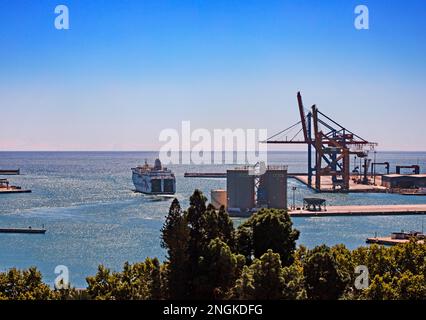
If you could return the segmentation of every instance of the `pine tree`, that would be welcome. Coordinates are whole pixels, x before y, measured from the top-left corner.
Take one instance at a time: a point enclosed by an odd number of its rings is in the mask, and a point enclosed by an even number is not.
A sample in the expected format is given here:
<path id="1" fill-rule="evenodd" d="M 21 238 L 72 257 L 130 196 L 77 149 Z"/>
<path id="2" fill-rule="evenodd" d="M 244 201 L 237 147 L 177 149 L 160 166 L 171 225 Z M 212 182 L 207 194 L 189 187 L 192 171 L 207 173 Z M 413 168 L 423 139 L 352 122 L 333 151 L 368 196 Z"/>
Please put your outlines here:
<path id="1" fill-rule="evenodd" d="M 178 200 L 174 199 L 170 207 L 168 215 L 161 231 L 162 235 L 162 247 L 167 249 L 168 261 L 166 274 L 169 299 L 182 299 L 186 298 L 189 290 L 190 274 L 188 274 L 189 262 L 189 251 L 190 230 L 185 215 L 183 214 Z"/>

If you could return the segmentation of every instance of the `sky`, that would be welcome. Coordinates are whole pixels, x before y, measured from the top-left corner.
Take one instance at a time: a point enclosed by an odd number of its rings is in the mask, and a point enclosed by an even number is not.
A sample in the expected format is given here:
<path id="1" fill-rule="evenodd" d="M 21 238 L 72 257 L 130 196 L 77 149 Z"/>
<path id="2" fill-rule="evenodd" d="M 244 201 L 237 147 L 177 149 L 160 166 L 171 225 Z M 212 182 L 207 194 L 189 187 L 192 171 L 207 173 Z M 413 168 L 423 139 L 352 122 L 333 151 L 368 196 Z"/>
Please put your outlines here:
<path id="1" fill-rule="evenodd" d="M 426 151 L 426 0 L 355 0 L 290 0 L 72 0 L 0 0 L 0 151 L 15 150 L 157 150 L 165 143 L 158 140 L 161 131 L 170 128 L 180 131 L 182 121 L 191 121 L 191 129 L 267 129 L 270 136 L 299 120 L 296 95 L 300 89 L 306 107 L 316 104 L 320 110 L 366 139 L 379 143 L 378 150 Z M 369 8 L 369 30 L 358 30 L 354 27 L 355 7 L 361 4 Z M 55 25 L 55 6 L 65 4 L 69 10 L 69 30 L 56 30 Z M 277 146 L 281 150 L 290 150 L 295 147 Z"/>

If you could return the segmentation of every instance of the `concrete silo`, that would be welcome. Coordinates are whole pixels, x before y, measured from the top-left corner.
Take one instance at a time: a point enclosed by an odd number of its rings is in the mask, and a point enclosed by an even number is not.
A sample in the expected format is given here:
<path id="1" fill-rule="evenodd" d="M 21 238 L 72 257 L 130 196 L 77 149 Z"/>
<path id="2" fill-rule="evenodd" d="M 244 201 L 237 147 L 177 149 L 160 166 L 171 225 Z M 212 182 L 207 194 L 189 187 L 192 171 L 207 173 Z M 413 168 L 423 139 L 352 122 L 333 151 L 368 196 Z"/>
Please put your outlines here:
<path id="1" fill-rule="evenodd" d="M 259 207 L 263 207 L 279 209 L 287 209 L 287 168 L 283 166 L 271 167 L 271 166 L 267 168 L 265 173 L 259 177 L 259 185 L 257 193 L 258 197 L 258 201 L 257 203 Z"/>
<path id="2" fill-rule="evenodd" d="M 249 174 L 249 170 L 245 168 L 241 169 L 237 169 L 227 170 L 227 195 L 228 211 L 238 211 L 245 212 L 254 208 L 255 208 L 255 176 Z"/>
<path id="3" fill-rule="evenodd" d="M 216 190 L 211 190 L 211 203 L 216 209 L 220 209 L 221 206 L 224 206 L 226 210 L 227 206 L 227 194 L 226 190 L 218 189 L 214 189 Z"/>

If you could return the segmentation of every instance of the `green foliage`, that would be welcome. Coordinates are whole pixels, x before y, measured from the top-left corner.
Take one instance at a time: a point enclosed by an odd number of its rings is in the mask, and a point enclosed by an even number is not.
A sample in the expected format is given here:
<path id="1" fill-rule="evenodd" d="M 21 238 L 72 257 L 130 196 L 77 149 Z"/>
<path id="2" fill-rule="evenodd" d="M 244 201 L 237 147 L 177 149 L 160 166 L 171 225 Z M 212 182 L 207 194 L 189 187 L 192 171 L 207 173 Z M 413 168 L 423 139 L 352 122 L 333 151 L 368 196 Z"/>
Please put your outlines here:
<path id="1" fill-rule="evenodd" d="M 301 262 L 296 260 L 291 266 L 283 268 L 284 286 L 283 295 L 283 299 L 296 300 L 307 299 L 307 295 L 305 287 L 305 281 L 303 271 L 303 266 Z"/>
<path id="2" fill-rule="evenodd" d="M 0 273 L 0 300 L 47 300 L 53 298 L 50 288 L 42 282 L 42 275 L 34 266 L 26 270 L 21 271 L 13 268 L 4 273 Z"/>
<path id="3" fill-rule="evenodd" d="M 401 300 L 422 300 L 426 299 L 426 281 L 425 277 L 421 274 L 414 275 L 410 271 L 406 271 L 399 277 L 394 277 L 392 282 L 395 288 L 397 293 L 396 297 Z"/>
<path id="4" fill-rule="evenodd" d="M 209 299 L 222 299 L 240 275 L 245 262 L 244 256 L 233 254 L 231 250 L 227 244 L 218 238 L 215 239 L 211 240 L 205 251 L 204 256 L 200 257 L 199 264 L 199 276 L 194 277 L 195 293 L 195 297 L 201 297 Z"/>
<path id="5" fill-rule="evenodd" d="M 303 282 L 303 275 L 299 266 L 295 265 L 291 267 L 282 268 L 281 262 L 279 254 L 275 253 L 270 249 L 258 259 L 255 259 L 249 267 L 245 266 L 241 276 L 237 281 L 231 292 L 231 297 L 235 299 L 254 299 L 259 300 L 276 299 L 298 299 L 304 297 Z"/>
<path id="6" fill-rule="evenodd" d="M 284 277 L 279 254 L 273 253 L 272 250 L 268 250 L 260 259 L 255 259 L 251 265 L 245 267 L 240 278 L 237 281 L 235 286 L 232 290 L 232 297 L 239 299 L 257 299 L 261 300 L 272 299 L 281 299 L 284 288 Z"/>
<path id="7" fill-rule="evenodd" d="M 368 267 L 369 272 L 370 284 L 368 288 L 362 291 L 354 289 L 351 298 L 379 300 L 402 299 L 426 299 L 426 244 L 420 244 L 413 241 L 408 243 L 389 247 L 374 245 L 367 247 L 361 247 L 352 251 L 352 259 L 354 265 L 364 265 Z"/>
<path id="8" fill-rule="evenodd" d="M 279 254 L 283 265 L 288 267 L 293 261 L 293 255 L 296 248 L 296 240 L 299 238 L 300 232 L 293 228 L 292 222 L 286 210 L 266 209 L 262 209 L 250 218 L 238 228 L 237 237 L 236 241 L 241 253 L 249 259 L 252 255 L 257 258 L 261 257 L 265 253 L 270 249 Z"/>
<path id="9" fill-rule="evenodd" d="M 180 205 L 177 199 L 174 199 L 169 210 L 169 213 L 161 231 L 162 237 L 162 247 L 167 249 L 168 261 L 166 270 L 167 290 L 168 293 L 167 298 L 176 299 L 183 299 L 187 297 L 188 291 L 188 284 L 190 280 L 188 272 L 189 264 L 189 245 L 190 229 L 188 225 L 187 217 L 182 213 Z"/>
<path id="10" fill-rule="evenodd" d="M 125 263 L 122 272 L 112 272 L 100 264 L 97 274 L 95 276 L 87 278 L 88 287 L 87 288 L 87 293 L 92 299 L 103 300 L 133 300 L 160 299 L 165 295 L 162 291 L 163 276 L 164 272 L 157 258 L 147 258 L 144 262 L 133 264 Z"/>
<path id="11" fill-rule="evenodd" d="M 233 223 L 228 214 L 222 205 L 218 211 L 214 207 L 209 205 L 206 211 L 201 217 L 200 226 L 200 230 L 202 234 L 203 242 L 207 243 L 214 239 L 219 238 L 224 242 L 231 248 L 235 248 L 234 239 L 234 228 Z"/>
<path id="12" fill-rule="evenodd" d="M 251 225 L 247 223 L 245 223 L 238 227 L 237 231 L 235 233 L 236 250 L 245 257 L 248 264 L 252 263 L 253 251 L 253 231 Z"/>
<path id="13" fill-rule="evenodd" d="M 390 276 L 387 272 L 384 276 L 376 275 L 374 277 L 368 288 L 363 292 L 361 296 L 365 299 L 372 300 L 388 300 L 397 299 L 397 293 L 390 280 Z"/>
<path id="14" fill-rule="evenodd" d="M 323 245 L 315 248 L 309 252 L 304 262 L 304 276 L 308 298 L 316 300 L 320 299 L 324 300 L 337 299 L 341 296 L 350 280 L 339 267 L 334 256 L 329 248 Z"/>
<path id="15" fill-rule="evenodd" d="M 71 288 L 63 289 L 54 289 L 52 292 L 52 300 L 90 300 L 91 297 L 88 295 L 86 290 L 82 289 L 78 289 L 70 287 Z"/>
<path id="16" fill-rule="evenodd" d="M 186 252 L 185 261 L 170 260 L 169 265 L 170 270 L 179 266 L 181 279 L 185 279 L 185 283 L 181 287 L 185 289 L 185 297 L 196 299 L 207 299 L 215 297 L 223 296 L 230 285 L 229 282 L 236 277 L 236 274 L 243 259 L 241 256 L 233 255 L 231 250 L 235 247 L 234 240 L 234 229 L 232 221 L 222 206 L 218 211 L 211 205 L 206 205 L 207 200 L 200 190 L 195 190 L 193 194 L 190 198 L 190 207 L 183 215 L 189 231 L 189 236 L 180 240 L 186 243 Z M 223 271 L 225 266 L 229 268 L 227 272 Z M 173 289 L 169 280 L 169 288 Z"/>

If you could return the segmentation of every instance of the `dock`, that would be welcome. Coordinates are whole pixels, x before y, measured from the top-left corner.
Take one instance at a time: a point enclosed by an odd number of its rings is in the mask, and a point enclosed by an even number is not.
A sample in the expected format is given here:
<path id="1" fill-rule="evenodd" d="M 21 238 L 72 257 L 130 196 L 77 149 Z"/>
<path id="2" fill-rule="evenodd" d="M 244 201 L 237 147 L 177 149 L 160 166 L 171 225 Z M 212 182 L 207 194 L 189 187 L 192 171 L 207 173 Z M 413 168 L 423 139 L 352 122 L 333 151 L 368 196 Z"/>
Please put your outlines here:
<path id="1" fill-rule="evenodd" d="M 411 240 L 405 239 L 394 239 L 391 237 L 370 237 L 372 238 L 367 238 L 366 243 L 371 244 L 378 244 L 391 246 L 395 245 L 402 244 L 409 242 Z M 424 244 L 424 240 L 418 240 L 417 242 L 421 244 Z"/>
<path id="2" fill-rule="evenodd" d="M 305 209 L 293 210 L 288 209 L 288 213 L 290 217 L 295 218 L 324 217 L 337 217 L 360 216 L 377 216 L 410 215 L 426 215 L 426 204 L 421 204 L 413 205 L 409 205 L 377 205 L 331 206 L 327 206 L 327 210 L 317 211 L 310 211 Z M 231 217 L 248 218 L 260 209 L 255 207 L 253 210 L 247 212 L 233 211 L 227 211 Z"/>
<path id="3" fill-rule="evenodd" d="M 289 215 L 292 217 L 319 217 L 342 216 L 378 216 L 401 215 L 422 215 L 426 214 L 426 204 L 409 204 L 407 205 L 371 205 L 337 206 L 327 206 L 327 210 L 319 211 L 297 210 L 289 211 Z"/>
<path id="4" fill-rule="evenodd" d="M 199 173 L 185 172 L 184 175 L 185 178 L 225 178 L 227 177 L 227 173 Z"/>
<path id="5" fill-rule="evenodd" d="M 389 192 L 389 189 L 381 185 L 382 183 L 382 175 L 376 175 L 376 185 L 370 184 L 361 184 L 355 183 L 351 178 L 349 184 L 349 190 L 346 192 L 355 193 L 385 193 Z M 337 192 L 333 188 L 332 176 L 323 176 L 321 183 L 321 193 L 332 193 Z M 290 177 L 293 178 L 316 191 L 315 187 L 315 177 L 312 178 L 312 186 L 309 186 L 308 181 L 308 175 L 294 175 Z"/>
<path id="6" fill-rule="evenodd" d="M 185 172 L 184 175 L 185 178 L 225 178 L 227 177 L 227 173 L 225 171 L 224 173 L 220 172 L 214 172 L 216 173 L 208 172 L 205 173 L 201 172 Z M 290 178 L 294 178 L 298 177 L 307 176 L 307 174 L 305 173 L 289 173 L 286 175 Z"/>
<path id="7" fill-rule="evenodd" d="M 349 192 L 359 193 L 370 192 L 385 193 L 389 191 L 387 187 L 381 186 L 381 178 L 382 176 L 378 174 L 376 177 L 376 185 L 369 184 L 371 185 L 358 184 L 351 180 L 350 183 L 350 188 Z M 184 175 L 185 178 L 226 178 L 228 173 L 224 172 L 185 172 Z M 305 185 L 315 190 L 315 177 L 313 177 L 312 186 L 308 186 L 308 174 L 306 173 L 295 172 L 293 173 L 290 172 L 286 174 L 288 178 L 295 179 Z M 335 192 L 333 189 L 332 176 L 324 176 L 322 179 L 322 183 L 321 192 L 328 193 Z M 358 177 L 358 175 L 354 175 L 354 177 Z"/>
<path id="8" fill-rule="evenodd" d="M 36 234 L 45 234 L 46 230 L 47 229 L 37 228 L 33 228 L 30 227 L 26 228 L 0 228 L 0 233 L 19 233 Z"/>

